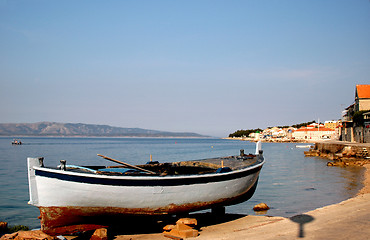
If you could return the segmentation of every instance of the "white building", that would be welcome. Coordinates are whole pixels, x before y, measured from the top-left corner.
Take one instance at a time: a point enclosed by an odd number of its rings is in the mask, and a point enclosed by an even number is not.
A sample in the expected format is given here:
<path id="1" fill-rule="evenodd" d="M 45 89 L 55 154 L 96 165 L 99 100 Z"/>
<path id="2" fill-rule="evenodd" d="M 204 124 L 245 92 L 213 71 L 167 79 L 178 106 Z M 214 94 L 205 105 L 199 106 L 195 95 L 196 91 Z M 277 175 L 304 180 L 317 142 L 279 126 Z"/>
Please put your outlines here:
<path id="1" fill-rule="evenodd" d="M 332 139 L 335 135 L 335 130 L 328 128 L 325 127 L 321 125 L 320 127 L 315 127 L 311 126 L 303 127 L 294 131 L 292 134 L 292 137 L 297 140 L 313 140 Z"/>

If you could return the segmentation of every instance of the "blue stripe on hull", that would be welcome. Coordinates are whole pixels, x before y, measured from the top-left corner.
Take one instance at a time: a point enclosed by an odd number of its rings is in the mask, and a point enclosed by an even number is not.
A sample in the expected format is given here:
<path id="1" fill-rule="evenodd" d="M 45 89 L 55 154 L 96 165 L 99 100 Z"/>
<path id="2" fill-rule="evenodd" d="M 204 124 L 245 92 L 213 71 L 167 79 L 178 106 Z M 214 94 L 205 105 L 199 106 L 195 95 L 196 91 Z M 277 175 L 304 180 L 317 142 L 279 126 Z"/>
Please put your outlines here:
<path id="1" fill-rule="evenodd" d="M 68 172 L 58 173 L 54 172 L 44 171 L 40 169 L 35 169 L 35 175 L 44 177 L 57 179 L 65 181 L 76 182 L 80 183 L 93 184 L 107 185 L 118 186 L 178 186 L 183 185 L 202 184 L 212 182 L 218 182 L 241 178 L 255 173 L 259 172 L 262 167 L 262 164 L 261 166 L 243 171 L 233 173 L 225 174 L 214 174 L 214 175 L 205 177 L 195 176 L 191 178 L 184 178 L 180 177 L 174 178 L 170 178 L 164 177 L 160 179 L 156 178 L 157 179 L 139 179 L 135 177 L 128 179 L 108 178 L 99 178 L 91 176 L 73 175 L 68 174 Z"/>

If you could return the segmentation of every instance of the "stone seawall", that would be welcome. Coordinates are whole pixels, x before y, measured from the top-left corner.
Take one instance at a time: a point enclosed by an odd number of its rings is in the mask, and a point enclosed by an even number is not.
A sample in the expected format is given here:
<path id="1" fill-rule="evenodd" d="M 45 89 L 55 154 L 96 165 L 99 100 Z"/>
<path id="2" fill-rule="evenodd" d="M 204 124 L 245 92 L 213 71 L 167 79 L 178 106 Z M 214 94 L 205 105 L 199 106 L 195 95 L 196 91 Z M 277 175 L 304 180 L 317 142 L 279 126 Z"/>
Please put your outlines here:
<path id="1" fill-rule="evenodd" d="M 370 162 L 370 143 L 356 143 L 336 141 L 326 141 L 324 142 L 316 142 L 313 148 L 312 148 L 304 154 L 307 156 L 316 156 L 328 159 L 334 161 L 328 163 L 328 166 L 339 165 L 363 165 Z"/>

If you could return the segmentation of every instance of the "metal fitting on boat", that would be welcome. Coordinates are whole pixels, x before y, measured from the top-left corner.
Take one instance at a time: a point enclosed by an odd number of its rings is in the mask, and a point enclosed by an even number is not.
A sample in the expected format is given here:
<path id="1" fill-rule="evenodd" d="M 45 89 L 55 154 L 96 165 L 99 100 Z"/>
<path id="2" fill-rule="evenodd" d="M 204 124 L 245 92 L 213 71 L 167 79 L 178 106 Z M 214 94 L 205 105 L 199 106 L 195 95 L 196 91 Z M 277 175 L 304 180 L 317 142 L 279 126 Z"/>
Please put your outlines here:
<path id="1" fill-rule="evenodd" d="M 60 168 L 62 171 L 66 171 L 66 160 L 60 160 Z"/>
<path id="2" fill-rule="evenodd" d="M 39 162 L 39 166 L 42 167 L 44 167 L 44 163 L 43 162 L 44 158 L 43 157 L 39 157 L 41 158 L 38 158 Z"/>
<path id="3" fill-rule="evenodd" d="M 244 156 L 245 155 L 244 150 L 245 149 L 241 149 L 240 152 L 240 156 Z"/>

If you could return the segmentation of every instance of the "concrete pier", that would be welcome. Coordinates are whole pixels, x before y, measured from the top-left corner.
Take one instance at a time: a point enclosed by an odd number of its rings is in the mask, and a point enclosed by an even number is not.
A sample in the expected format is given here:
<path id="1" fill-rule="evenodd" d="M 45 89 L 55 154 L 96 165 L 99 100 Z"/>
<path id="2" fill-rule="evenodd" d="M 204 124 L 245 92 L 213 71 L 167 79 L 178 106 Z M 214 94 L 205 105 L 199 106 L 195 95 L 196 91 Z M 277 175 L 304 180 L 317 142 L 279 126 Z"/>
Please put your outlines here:
<path id="1" fill-rule="evenodd" d="M 248 216 L 227 222 L 203 227 L 199 230 L 200 235 L 195 238 L 187 238 L 197 240 L 226 240 L 243 239 L 266 240 L 273 240 L 280 239 L 284 240 L 299 239 L 319 240 L 326 239 L 344 240 L 353 239 L 358 240 L 367 239 L 370 234 L 370 193 L 366 193 L 337 204 L 336 204 L 317 209 L 312 211 L 289 218 L 260 216 Z M 160 233 L 155 234 L 125 235 L 116 236 L 116 240 L 162 240 L 167 239 Z"/>
<path id="2" fill-rule="evenodd" d="M 332 140 L 328 141 L 324 141 L 316 142 L 313 148 L 305 152 L 305 156 L 316 156 L 328 159 L 334 161 L 331 163 L 327 166 L 340 165 L 362 165 L 366 163 L 370 158 L 370 143 L 355 143 L 351 142 L 335 141 Z"/>
<path id="3" fill-rule="evenodd" d="M 316 149 L 322 152 L 326 152 L 335 153 L 333 154 L 343 151 L 346 147 L 347 149 L 349 148 L 354 152 L 357 157 L 362 157 L 362 155 L 365 148 L 367 150 L 366 151 L 370 152 L 370 143 L 359 143 L 340 141 L 330 140 L 328 141 L 324 141 L 316 142 L 315 145 L 315 149 Z"/>

